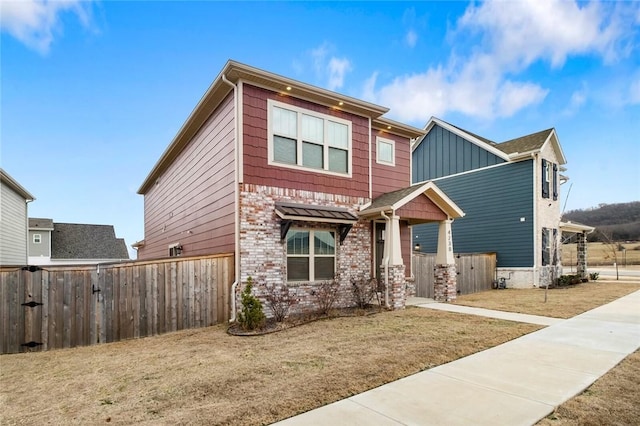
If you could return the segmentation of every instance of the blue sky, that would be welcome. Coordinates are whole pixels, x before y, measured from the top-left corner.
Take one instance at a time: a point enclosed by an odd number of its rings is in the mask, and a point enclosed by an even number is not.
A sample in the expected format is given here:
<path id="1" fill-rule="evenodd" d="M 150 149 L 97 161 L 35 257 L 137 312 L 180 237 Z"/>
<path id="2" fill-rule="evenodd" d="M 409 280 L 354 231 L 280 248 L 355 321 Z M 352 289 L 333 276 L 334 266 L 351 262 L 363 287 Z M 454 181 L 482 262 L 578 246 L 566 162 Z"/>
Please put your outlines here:
<path id="1" fill-rule="evenodd" d="M 498 142 L 555 127 L 566 156 L 569 182 L 562 187 L 562 200 L 567 210 L 640 199 L 640 2 L 575 3 L 567 0 L 468 3 L 464 2 L 250 2 L 112 2 L 23 0 L 18 2 L 0 0 L 1 84 L 0 165 L 38 199 L 29 205 L 29 216 L 53 218 L 56 222 L 111 224 L 128 245 L 143 238 L 143 197 L 135 192 L 226 61 L 232 59 L 292 78 L 389 107 L 387 117 L 422 128 L 432 115 Z"/>

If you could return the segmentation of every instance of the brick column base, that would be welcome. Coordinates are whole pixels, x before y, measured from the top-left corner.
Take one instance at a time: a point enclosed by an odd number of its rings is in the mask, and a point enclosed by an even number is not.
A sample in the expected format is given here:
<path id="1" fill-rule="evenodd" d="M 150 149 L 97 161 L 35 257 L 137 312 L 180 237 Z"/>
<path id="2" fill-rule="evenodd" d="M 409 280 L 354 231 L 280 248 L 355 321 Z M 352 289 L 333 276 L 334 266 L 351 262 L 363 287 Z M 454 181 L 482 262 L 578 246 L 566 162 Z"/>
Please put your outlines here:
<path id="1" fill-rule="evenodd" d="M 457 277 L 455 264 L 438 264 L 435 266 L 434 293 L 434 300 L 441 302 L 451 302 L 456 300 L 457 294 Z"/>
<path id="2" fill-rule="evenodd" d="M 405 265 L 391 265 L 389 268 L 389 306 L 394 310 L 400 310 L 405 308 L 406 298 Z"/>

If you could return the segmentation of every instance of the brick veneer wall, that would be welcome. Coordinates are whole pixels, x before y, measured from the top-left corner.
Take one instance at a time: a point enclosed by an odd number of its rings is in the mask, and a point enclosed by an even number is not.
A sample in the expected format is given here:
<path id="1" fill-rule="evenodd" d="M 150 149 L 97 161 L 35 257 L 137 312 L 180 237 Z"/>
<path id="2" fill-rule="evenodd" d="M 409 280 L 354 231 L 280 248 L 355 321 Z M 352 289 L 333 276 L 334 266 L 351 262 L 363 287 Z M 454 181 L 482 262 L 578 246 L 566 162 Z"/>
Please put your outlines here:
<path id="1" fill-rule="evenodd" d="M 281 287 L 286 284 L 286 242 L 280 240 L 280 220 L 275 211 L 275 202 L 290 202 L 304 204 L 347 208 L 356 215 L 359 206 L 370 200 L 364 198 L 250 184 L 241 184 L 239 205 L 240 209 L 240 284 L 237 290 L 236 299 L 239 307 L 239 295 L 250 275 L 254 281 L 254 293 L 264 303 L 266 315 L 271 316 L 266 300 L 267 286 Z M 342 244 L 340 244 L 336 224 L 324 224 L 313 222 L 295 222 L 292 227 L 299 227 L 309 229 L 328 229 L 336 231 L 336 272 L 339 283 L 338 296 L 335 304 L 335 308 L 354 306 L 355 302 L 352 293 L 351 278 L 369 278 L 372 274 L 371 226 L 369 221 L 358 221 L 352 228 Z M 307 314 L 318 310 L 317 297 L 318 283 L 289 283 L 288 287 L 295 300 L 291 308 L 290 314 Z"/>

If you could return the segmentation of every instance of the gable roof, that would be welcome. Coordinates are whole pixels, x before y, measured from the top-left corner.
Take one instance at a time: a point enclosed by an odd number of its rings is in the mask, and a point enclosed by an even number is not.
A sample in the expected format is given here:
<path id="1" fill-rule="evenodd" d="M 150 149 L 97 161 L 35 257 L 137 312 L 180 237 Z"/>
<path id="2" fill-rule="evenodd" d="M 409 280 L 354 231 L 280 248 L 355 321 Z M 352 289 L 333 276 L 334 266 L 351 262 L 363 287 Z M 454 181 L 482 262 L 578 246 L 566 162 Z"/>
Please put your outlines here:
<path id="1" fill-rule="evenodd" d="M 129 259 L 128 251 L 123 238 L 116 238 L 113 225 L 72 224 L 66 223 L 54 223 L 54 229 L 51 240 L 51 259 Z"/>
<path id="2" fill-rule="evenodd" d="M 413 200 L 420 195 L 423 194 L 428 198 L 439 208 L 451 218 L 459 218 L 464 216 L 464 212 L 443 192 L 433 182 L 429 182 L 417 184 L 408 187 L 384 194 L 373 200 L 370 205 L 359 213 L 360 216 L 369 216 L 390 210 L 397 210 Z"/>
<path id="3" fill-rule="evenodd" d="M 526 157 L 533 153 L 542 151 L 547 143 L 552 143 L 559 164 L 566 164 L 566 158 L 559 143 L 555 129 L 551 128 L 499 143 L 493 141 L 446 122 L 433 116 L 425 126 L 426 134 L 436 125 L 438 125 L 494 154 L 508 161 L 512 161 Z M 413 152 L 427 135 L 417 140 L 412 149 Z"/>
<path id="4" fill-rule="evenodd" d="M 28 224 L 29 230 L 38 230 L 38 229 L 51 231 L 54 229 L 53 220 L 45 218 L 28 218 Z"/>
<path id="5" fill-rule="evenodd" d="M 225 65 L 191 113 L 138 190 L 138 194 L 145 194 L 157 179 L 183 150 L 217 107 L 234 88 L 237 83 L 245 81 L 281 94 L 307 100 L 322 105 L 376 120 L 390 132 L 397 132 L 401 135 L 412 135 L 417 137 L 423 134 L 422 130 L 386 119 L 380 118 L 384 113 L 388 112 L 388 108 L 371 103 L 305 83 L 234 61 L 230 59 Z"/>
<path id="6" fill-rule="evenodd" d="M 412 147 L 412 151 L 416 149 L 425 138 L 427 134 L 431 131 L 431 129 L 437 125 L 455 134 L 489 152 L 507 161 L 508 161 L 510 156 L 497 148 L 497 144 L 492 141 L 444 121 L 435 117 L 431 117 L 425 128 L 425 135 L 416 141 Z"/>
<path id="7" fill-rule="evenodd" d="M 32 195 L 14 179 L 7 173 L 4 169 L 0 168 L 0 182 L 8 187 L 27 201 L 34 201 L 35 197 Z"/>

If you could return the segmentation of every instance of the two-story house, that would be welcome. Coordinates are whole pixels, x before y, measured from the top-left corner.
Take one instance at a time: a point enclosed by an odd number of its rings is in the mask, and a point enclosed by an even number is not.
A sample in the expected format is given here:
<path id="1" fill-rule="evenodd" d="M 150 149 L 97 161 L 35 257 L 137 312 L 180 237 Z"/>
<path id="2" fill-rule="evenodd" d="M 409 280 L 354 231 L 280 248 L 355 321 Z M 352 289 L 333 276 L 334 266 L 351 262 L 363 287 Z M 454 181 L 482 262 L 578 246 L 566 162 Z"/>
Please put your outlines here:
<path id="1" fill-rule="evenodd" d="M 4 170 L 0 168 L 0 265 L 5 266 L 23 266 L 27 264 L 28 253 L 27 240 L 27 229 L 28 203 L 36 199 L 33 196 Z"/>
<path id="2" fill-rule="evenodd" d="M 54 222 L 47 218 L 28 218 L 28 239 L 29 255 L 28 259 L 29 265 L 45 266 L 50 265 L 81 265 L 116 262 L 130 259 L 124 239 L 116 237 L 114 225 L 79 224 Z"/>
<path id="3" fill-rule="evenodd" d="M 312 303 L 318 283 L 336 277 L 340 284 L 338 306 L 351 305 L 351 279 L 375 276 L 385 285 L 385 302 L 394 307 L 404 306 L 406 275 L 410 273 L 412 241 L 409 225 L 438 221 L 442 229 L 441 265 L 453 264 L 453 253 L 446 237 L 452 220 L 464 214 L 433 182 L 410 186 L 411 141 L 425 134 L 422 130 L 384 118 L 386 108 L 229 60 L 221 71 L 142 184 L 138 192 L 144 196 L 144 240 L 134 244 L 140 259 L 234 253 L 236 281 L 231 292 L 233 313 L 239 286 L 252 276 L 258 293 L 267 286 L 294 286 L 300 302 L 296 309 L 303 311 Z M 443 282 L 451 284 L 446 267 Z"/>
<path id="4" fill-rule="evenodd" d="M 453 225 L 453 243 L 457 253 L 497 252 L 497 278 L 504 278 L 508 287 L 528 287 L 550 285 L 561 272 L 559 249 L 562 226 L 560 222 L 560 184 L 568 179 L 561 174 L 566 160 L 555 130 L 549 129 L 500 143 L 496 143 L 437 118 L 431 118 L 425 128 L 425 135 L 415 142 L 412 149 L 413 183 L 433 181 L 466 213 L 465 217 L 455 221 Z M 423 252 L 435 252 L 436 248 L 432 239 L 437 231 L 432 225 L 422 225 L 413 228 L 415 242 L 419 243 Z"/>

